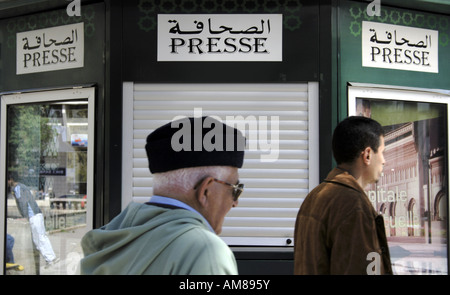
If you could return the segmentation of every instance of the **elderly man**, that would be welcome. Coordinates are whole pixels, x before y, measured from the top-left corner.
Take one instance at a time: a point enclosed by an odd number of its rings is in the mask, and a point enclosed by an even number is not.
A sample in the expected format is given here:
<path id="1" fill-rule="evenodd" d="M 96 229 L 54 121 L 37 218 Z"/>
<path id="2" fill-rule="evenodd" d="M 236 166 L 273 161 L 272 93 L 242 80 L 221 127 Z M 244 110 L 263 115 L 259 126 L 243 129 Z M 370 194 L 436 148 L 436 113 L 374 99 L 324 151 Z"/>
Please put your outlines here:
<path id="1" fill-rule="evenodd" d="M 236 263 L 232 250 L 217 236 L 221 231 L 225 216 L 232 207 L 236 206 L 243 187 L 238 178 L 238 168 L 242 168 L 244 153 L 245 139 L 239 131 L 209 117 L 201 118 L 185 118 L 165 125 L 157 129 L 147 137 L 146 148 L 150 171 L 154 174 L 153 185 L 154 194 L 148 203 L 142 204 L 132 203 L 120 214 L 108 224 L 85 235 L 82 240 L 82 245 L 85 256 L 81 262 L 81 274 L 197 274 L 201 275 L 214 274 L 238 274 Z"/>
<path id="2" fill-rule="evenodd" d="M 383 216 L 377 214 L 365 193 L 364 189 L 368 184 L 378 181 L 384 167 L 384 133 L 380 124 L 372 119 L 361 117 L 349 117 L 341 122 L 334 131 L 332 143 L 333 153 L 338 166 L 330 172 L 326 179 L 307 196 L 298 213 L 295 230 L 294 270 L 295 274 L 388 274 L 392 273 L 389 251 L 385 232 Z"/>

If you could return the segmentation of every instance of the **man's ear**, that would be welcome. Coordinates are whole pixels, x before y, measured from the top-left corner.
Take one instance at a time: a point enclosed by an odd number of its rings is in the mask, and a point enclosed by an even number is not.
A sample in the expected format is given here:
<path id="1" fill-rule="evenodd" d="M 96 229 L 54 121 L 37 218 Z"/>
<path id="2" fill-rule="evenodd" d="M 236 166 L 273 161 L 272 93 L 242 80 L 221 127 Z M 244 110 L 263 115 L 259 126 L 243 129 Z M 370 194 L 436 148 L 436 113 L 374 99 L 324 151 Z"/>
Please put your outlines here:
<path id="1" fill-rule="evenodd" d="M 210 187 L 213 182 L 214 182 L 214 178 L 212 177 L 205 177 L 196 187 L 196 191 L 195 195 L 197 200 L 203 207 L 207 205 L 209 194 L 210 196 L 211 187 Z"/>
<path id="2" fill-rule="evenodd" d="M 361 155 L 362 157 L 363 162 L 365 165 L 369 165 L 371 163 L 372 153 L 372 149 L 370 147 L 366 147 L 362 153 Z"/>

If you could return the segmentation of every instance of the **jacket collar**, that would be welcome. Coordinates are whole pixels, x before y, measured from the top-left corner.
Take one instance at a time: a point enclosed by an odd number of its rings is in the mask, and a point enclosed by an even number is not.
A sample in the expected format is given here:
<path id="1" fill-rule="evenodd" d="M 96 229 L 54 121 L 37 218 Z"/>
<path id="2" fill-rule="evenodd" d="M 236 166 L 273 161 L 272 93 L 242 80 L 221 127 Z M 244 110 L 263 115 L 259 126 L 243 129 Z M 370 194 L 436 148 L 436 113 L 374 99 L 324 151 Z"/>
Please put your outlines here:
<path id="1" fill-rule="evenodd" d="M 340 184 L 345 186 L 362 193 L 365 195 L 366 194 L 364 190 L 350 173 L 342 168 L 336 167 L 330 172 L 324 182 L 328 182 Z"/>

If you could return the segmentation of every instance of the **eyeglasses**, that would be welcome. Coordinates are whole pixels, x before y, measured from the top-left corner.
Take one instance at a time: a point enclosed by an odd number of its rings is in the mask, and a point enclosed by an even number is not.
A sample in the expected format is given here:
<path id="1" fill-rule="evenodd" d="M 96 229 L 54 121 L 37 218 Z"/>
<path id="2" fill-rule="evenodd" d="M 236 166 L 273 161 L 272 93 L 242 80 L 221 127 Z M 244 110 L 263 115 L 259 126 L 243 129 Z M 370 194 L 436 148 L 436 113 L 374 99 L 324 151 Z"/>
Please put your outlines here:
<path id="1" fill-rule="evenodd" d="M 234 184 L 234 185 L 220 180 L 215 178 L 213 180 L 216 182 L 226 185 L 231 186 L 233 189 L 233 194 L 232 192 L 233 198 L 233 200 L 236 202 L 242 193 L 244 189 L 244 184 L 240 183 Z M 194 187 L 195 190 L 203 180 L 199 181 Z"/>
<path id="2" fill-rule="evenodd" d="M 243 191 L 244 189 L 244 184 L 240 183 L 235 184 L 231 184 L 214 178 L 214 182 L 215 181 L 222 184 L 230 186 L 233 188 L 233 200 L 236 202 Z"/>

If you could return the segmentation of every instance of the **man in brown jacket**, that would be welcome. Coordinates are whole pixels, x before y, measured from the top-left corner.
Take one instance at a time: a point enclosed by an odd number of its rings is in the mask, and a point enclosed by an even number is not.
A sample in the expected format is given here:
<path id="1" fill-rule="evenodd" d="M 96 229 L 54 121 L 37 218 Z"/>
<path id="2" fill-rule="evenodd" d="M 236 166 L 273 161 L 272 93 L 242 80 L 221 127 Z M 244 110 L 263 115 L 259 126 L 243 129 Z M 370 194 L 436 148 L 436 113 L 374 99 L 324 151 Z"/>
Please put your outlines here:
<path id="1" fill-rule="evenodd" d="M 380 124 L 372 119 L 361 117 L 350 117 L 339 123 L 334 132 L 332 143 L 333 153 L 338 166 L 330 172 L 325 181 L 315 188 L 305 199 L 298 213 L 295 229 L 294 274 L 392 274 L 391 261 L 385 232 L 383 216 L 377 214 L 364 191 L 367 184 L 376 182 L 381 175 L 385 161 L 383 155 L 384 147 L 384 133 Z"/>

